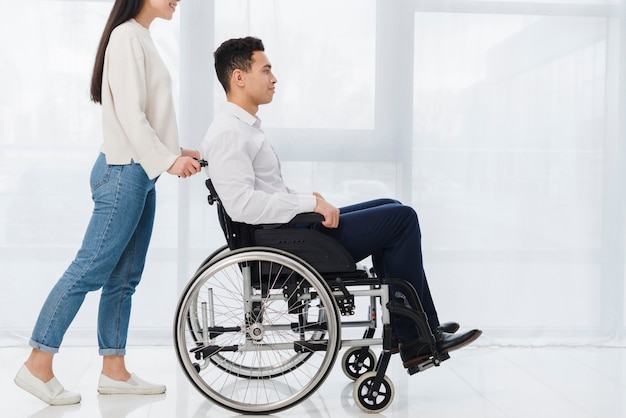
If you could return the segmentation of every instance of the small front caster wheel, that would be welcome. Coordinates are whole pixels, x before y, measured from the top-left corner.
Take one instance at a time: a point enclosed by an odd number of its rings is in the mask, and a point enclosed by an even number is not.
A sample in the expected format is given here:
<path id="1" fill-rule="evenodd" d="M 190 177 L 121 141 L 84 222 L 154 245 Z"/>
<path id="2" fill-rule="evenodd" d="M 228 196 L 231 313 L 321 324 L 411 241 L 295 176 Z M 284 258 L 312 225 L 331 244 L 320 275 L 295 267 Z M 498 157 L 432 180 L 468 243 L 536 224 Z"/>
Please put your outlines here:
<path id="1" fill-rule="evenodd" d="M 372 371 L 364 374 L 356 380 L 353 392 L 353 396 L 356 404 L 364 411 L 368 413 L 378 413 L 384 411 L 392 402 L 394 395 L 394 387 L 389 377 L 385 375 L 382 381 L 379 385 L 375 385 L 376 373 Z"/>
<path id="2" fill-rule="evenodd" d="M 369 348 L 361 357 L 360 353 L 363 348 L 357 347 L 352 347 L 345 352 L 342 359 L 342 369 L 345 375 L 352 380 L 356 380 L 365 373 L 369 372 L 374 370 L 376 363 L 376 357 L 373 351 Z"/>

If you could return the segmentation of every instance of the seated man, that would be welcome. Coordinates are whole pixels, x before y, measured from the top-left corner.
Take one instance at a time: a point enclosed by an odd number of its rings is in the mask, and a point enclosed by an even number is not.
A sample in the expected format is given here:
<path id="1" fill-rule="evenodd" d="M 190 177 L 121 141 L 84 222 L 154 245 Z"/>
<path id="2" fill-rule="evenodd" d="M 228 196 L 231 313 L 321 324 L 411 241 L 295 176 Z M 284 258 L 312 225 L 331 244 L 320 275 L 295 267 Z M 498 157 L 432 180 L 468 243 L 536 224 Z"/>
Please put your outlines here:
<path id="1" fill-rule="evenodd" d="M 227 101 L 225 108 L 216 118 L 208 130 L 202 145 L 203 156 L 208 162 L 208 173 L 227 213 L 235 221 L 251 224 L 286 223 L 299 213 L 313 211 L 322 214 L 325 219 L 315 228 L 339 241 L 357 262 L 371 255 L 377 276 L 408 280 L 416 290 L 433 331 L 439 352 L 448 352 L 462 347 L 476 340 L 482 333 L 478 329 L 455 335 L 459 326 L 455 323 L 440 324 L 429 289 L 422 263 L 421 234 L 417 216 L 412 208 L 390 199 L 381 199 L 338 209 L 325 200 L 319 193 L 305 194 L 289 189 L 283 182 L 279 160 L 261 129 L 261 121 L 256 115 L 260 105 L 270 103 L 274 97 L 276 80 L 260 39 L 248 37 L 225 41 L 214 53 L 216 74 L 226 93 Z M 393 322 L 404 367 L 410 367 L 428 358 L 428 349 L 418 342 L 418 330 L 408 318 L 398 316 Z"/>

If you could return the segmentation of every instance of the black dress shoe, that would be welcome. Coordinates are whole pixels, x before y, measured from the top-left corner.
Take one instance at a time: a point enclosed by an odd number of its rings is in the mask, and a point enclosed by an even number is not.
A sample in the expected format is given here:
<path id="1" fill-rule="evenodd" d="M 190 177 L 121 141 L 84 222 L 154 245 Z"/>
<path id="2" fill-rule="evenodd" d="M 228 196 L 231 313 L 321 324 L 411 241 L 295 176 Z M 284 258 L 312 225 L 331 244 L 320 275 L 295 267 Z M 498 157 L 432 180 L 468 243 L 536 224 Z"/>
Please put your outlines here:
<path id="1" fill-rule="evenodd" d="M 453 322 L 447 322 L 440 324 L 437 330 L 448 333 L 454 334 L 460 327 L 459 323 Z"/>
<path id="2" fill-rule="evenodd" d="M 446 322 L 441 324 L 437 327 L 437 331 L 453 334 L 461 327 L 457 322 Z M 395 354 L 399 352 L 399 342 L 396 334 L 394 330 L 391 336 L 391 344 L 390 353 Z"/>
<path id="3" fill-rule="evenodd" d="M 435 337 L 437 349 L 440 354 L 459 349 L 473 342 L 482 334 L 481 330 L 474 329 L 457 335 L 437 330 L 435 333 Z M 399 348 L 404 367 L 407 368 L 420 363 L 428 359 L 432 354 L 428 345 L 416 339 L 415 341 L 404 344 L 399 344 Z"/>

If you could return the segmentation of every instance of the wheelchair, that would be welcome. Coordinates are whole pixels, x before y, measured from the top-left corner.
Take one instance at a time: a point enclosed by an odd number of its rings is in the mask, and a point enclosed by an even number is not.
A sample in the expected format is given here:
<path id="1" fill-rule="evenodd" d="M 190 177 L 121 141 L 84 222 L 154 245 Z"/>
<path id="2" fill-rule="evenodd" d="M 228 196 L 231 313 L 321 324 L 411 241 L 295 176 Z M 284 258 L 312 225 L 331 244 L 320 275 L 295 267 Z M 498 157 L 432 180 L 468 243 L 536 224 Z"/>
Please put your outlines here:
<path id="1" fill-rule="evenodd" d="M 273 225 L 250 225 L 232 221 L 224 209 L 212 184 L 208 178 L 209 204 L 215 204 L 227 244 L 215 251 L 203 261 L 180 295 L 174 323 L 174 340 L 178 360 L 188 379 L 204 396 L 225 408 L 241 414 L 272 414 L 292 407 L 306 399 L 322 385 L 330 373 L 341 349 L 347 347 L 341 361 L 343 373 L 354 382 L 353 395 L 356 405 L 365 412 L 377 413 L 387 409 L 394 397 L 394 385 L 386 373 L 392 353 L 398 351 L 392 324 L 394 316 L 402 315 L 410 318 L 415 325 L 423 345 L 429 347 L 431 354 L 425 361 L 406 369 L 410 375 L 438 365 L 450 356 L 437 351 L 435 340 L 414 288 L 403 280 L 376 277 L 373 269 L 358 268 L 349 253 L 335 240 L 313 229 L 302 226 L 323 220 L 320 214 L 312 213 L 300 214 L 287 224 Z M 362 338 L 342 339 L 342 328 L 364 328 Z M 370 303 L 364 319 L 356 320 L 356 300 Z M 371 346 L 383 345 L 381 354 L 377 357 Z M 391 297 L 392 290 L 402 292 L 403 298 Z"/>

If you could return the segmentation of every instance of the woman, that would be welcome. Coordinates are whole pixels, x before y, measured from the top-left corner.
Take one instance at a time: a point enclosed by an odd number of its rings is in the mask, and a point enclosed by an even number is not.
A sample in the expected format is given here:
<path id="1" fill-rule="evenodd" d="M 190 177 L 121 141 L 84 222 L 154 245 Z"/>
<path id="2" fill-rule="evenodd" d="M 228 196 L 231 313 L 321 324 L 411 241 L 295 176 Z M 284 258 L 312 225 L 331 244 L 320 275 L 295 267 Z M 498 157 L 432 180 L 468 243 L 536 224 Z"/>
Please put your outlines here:
<path id="1" fill-rule="evenodd" d="M 156 394 L 165 392 L 165 386 L 144 381 L 127 370 L 124 359 L 132 295 L 141 277 L 153 224 L 155 205 L 155 181 L 164 172 L 184 178 L 200 172 L 199 152 L 179 148 L 170 77 L 150 37 L 149 26 L 155 18 L 171 19 L 179 0 L 116 0 L 104 30 L 96 56 L 91 85 L 91 100 L 102 105 L 104 141 L 90 177 L 94 210 L 81 247 L 74 260 L 49 294 L 42 308 L 30 341 L 31 354 L 15 378 L 16 384 L 50 405 L 66 405 L 80 402 L 80 395 L 64 389 L 54 375 L 52 366 L 54 354 L 58 352 L 64 335 L 88 292 L 102 289 L 98 318 L 98 334 L 99 354 L 104 357 L 98 390 L 102 394 Z"/>

